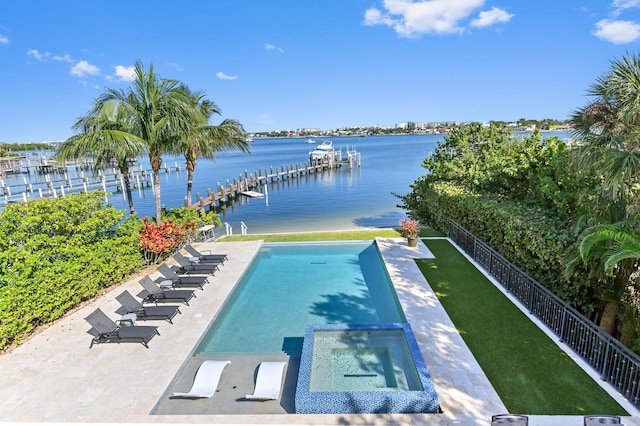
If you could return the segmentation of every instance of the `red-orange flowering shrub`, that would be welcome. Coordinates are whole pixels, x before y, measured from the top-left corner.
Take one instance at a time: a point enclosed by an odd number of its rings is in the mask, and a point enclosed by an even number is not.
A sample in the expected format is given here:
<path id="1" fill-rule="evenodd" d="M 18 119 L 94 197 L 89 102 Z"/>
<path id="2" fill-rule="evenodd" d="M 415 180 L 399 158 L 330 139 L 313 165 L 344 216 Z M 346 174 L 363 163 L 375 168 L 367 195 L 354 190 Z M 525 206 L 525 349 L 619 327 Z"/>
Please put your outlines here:
<path id="1" fill-rule="evenodd" d="M 195 223 L 190 222 L 185 225 L 179 225 L 169 221 L 157 225 L 143 217 L 144 228 L 141 233 L 140 242 L 146 260 L 149 264 L 158 262 L 165 257 L 171 254 L 185 243 L 187 239 L 195 230 Z"/>

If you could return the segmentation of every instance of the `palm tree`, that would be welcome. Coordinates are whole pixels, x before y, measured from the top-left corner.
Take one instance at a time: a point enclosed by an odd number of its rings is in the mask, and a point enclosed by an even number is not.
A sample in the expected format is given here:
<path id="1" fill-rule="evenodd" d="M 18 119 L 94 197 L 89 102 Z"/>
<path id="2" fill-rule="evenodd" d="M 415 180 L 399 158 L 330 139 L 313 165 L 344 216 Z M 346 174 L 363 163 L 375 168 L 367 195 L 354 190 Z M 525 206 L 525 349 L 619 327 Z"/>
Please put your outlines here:
<path id="1" fill-rule="evenodd" d="M 128 201 L 130 214 L 135 214 L 134 205 L 131 190 L 129 169 L 131 158 L 136 156 L 146 149 L 146 145 L 143 140 L 127 131 L 128 124 L 127 117 L 121 109 L 114 108 L 112 104 L 105 104 L 101 109 L 92 111 L 77 121 L 71 128 L 81 132 L 68 139 L 59 146 L 56 153 L 56 158 L 63 162 L 70 159 L 77 159 L 89 156 L 94 159 L 93 173 L 96 177 L 100 168 L 115 163 L 123 177 L 124 189 Z"/>
<path id="2" fill-rule="evenodd" d="M 615 331 L 619 311 L 626 292 L 631 284 L 631 278 L 633 274 L 638 272 L 640 256 L 640 235 L 638 231 L 639 222 L 634 219 L 627 217 L 624 211 L 620 211 L 619 206 L 612 206 L 610 215 L 606 218 L 591 216 L 586 219 L 588 226 L 580 233 L 578 250 L 579 258 L 588 269 L 591 276 L 604 285 L 603 294 L 604 308 L 599 324 L 602 329 L 613 335 Z"/>
<path id="3" fill-rule="evenodd" d="M 575 129 L 576 136 L 584 142 L 578 160 L 584 167 L 599 171 L 602 178 L 604 192 L 613 200 L 622 200 L 626 202 L 628 198 L 636 189 L 636 183 L 640 175 L 640 57 L 633 55 L 612 62 L 610 71 L 598 79 L 587 93 L 595 98 L 592 102 L 574 112 L 570 121 Z"/>
<path id="4" fill-rule="evenodd" d="M 610 70 L 593 84 L 587 94 L 595 98 L 584 107 L 575 111 L 571 119 L 577 138 L 583 142 L 576 158 L 578 164 L 583 170 L 590 171 L 600 183 L 597 195 L 590 194 L 591 199 L 583 204 L 591 208 L 591 217 L 607 218 L 584 226 L 579 238 L 579 256 L 597 278 L 608 283 L 608 288 L 604 293 L 609 295 L 600 325 L 610 333 L 614 332 L 616 319 L 623 295 L 630 283 L 630 277 L 637 270 L 640 253 L 632 243 L 639 241 L 637 216 L 638 188 L 637 183 L 640 177 L 640 58 L 635 55 L 612 61 Z"/>
<path id="5" fill-rule="evenodd" d="M 191 91 L 188 87 L 183 86 L 184 93 L 188 97 L 195 108 L 200 114 L 199 121 L 194 123 L 192 132 L 184 138 L 178 146 L 178 153 L 184 154 L 188 176 L 187 182 L 186 201 L 189 207 L 192 202 L 192 192 L 193 176 L 198 158 L 205 158 L 215 160 L 215 153 L 237 149 L 245 153 L 250 152 L 250 145 L 245 139 L 246 135 L 242 126 L 237 120 L 225 119 L 218 125 L 209 125 L 209 120 L 213 114 L 220 115 L 221 111 L 215 103 L 206 99 L 204 93 L 199 91 Z"/>
<path id="6" fill-rule="evenodd" d="M 156 217 L 156 223 L 161 224 L 161 196 L 159 171 L 162 165 L 161 155 L 166 152 L 172 152 L 181 139 L 187 135 L 193 133 L 194 123 L 200 123 L 200 114 L 182 89 L 178 81 L 160 78 L 153 70 L 153 65 L 145 72 L 143 65 L 140 61 L 135 61 L 133 87 L 125 91 L 109 89 L 97 99 L 94 110 L 98 111 L 108 104 L 114 104 L 114 108 L 126 115 L 127 133 L 132 137 L 139 138 L 145 142 L 148 153 L 153 176 Z"/>

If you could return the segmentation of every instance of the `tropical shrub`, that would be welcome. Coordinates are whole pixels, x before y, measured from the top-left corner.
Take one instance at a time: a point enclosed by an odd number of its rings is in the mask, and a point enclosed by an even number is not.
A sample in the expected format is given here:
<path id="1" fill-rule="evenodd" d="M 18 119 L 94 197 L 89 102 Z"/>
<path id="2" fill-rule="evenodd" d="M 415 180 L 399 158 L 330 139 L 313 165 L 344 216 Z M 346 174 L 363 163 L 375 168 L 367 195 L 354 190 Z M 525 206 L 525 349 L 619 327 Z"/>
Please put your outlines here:
<path id="1" fill-rule="evenodd" d="M 183 225 L 187 225 L 191 223 L 194 223 L 196 227 L 201 227 L 205 225 L 210 225 L 221 226 L 222 223 L 218 215 L 214 211 L 202 212 L 194 208 L 182 207 L 177 208 L 173 208 L 162 214 L 162 221 L 165 222 L 170 221 L 176 224 Z"/>
<path id="2" fill-rule="evenodd" d="M 179 225 L 169 221 L 158 224 L 152 222 L 145 218 L 143 220 L 143 229 L 140 235 L 140 245 L 144 254 L 144 257 L 148 264 L 156 264 L 173 253 L 186 242 L 188 237 L 195 229 L 195 223 L 189 222 L 185 225 Z"/>
<path id="3" fill-rule="evenodd" d="M 0 215 L 0 348 L 19 342 L 37 326 L 57 319 L 80 302 L 90 299 L 104 289 L 129 277 L 132 272 L 144 266 L 144 260 L 139 249 L 139 221 L 134 218 L 123 220 L 123 213 L 105 204 L 103 194 L 95 193 L 87 195 L 75 195 L 62 198 L 10 205 Z"/>
<path id="4" fill-rule="evenodd" d="M 156 224 L 154 219 L 142 218 L 142 229 L 140 233 L 140 245 L 145 258 L 148 264 L 155 264 L 169 256 L 183 245 L 197 233 L 197 229 L 205 225 L 211 225 L 220 226 L 221 222 L 218 215 L 214 212 L 200 212 L 196 209 L 186 207 L 174 208 L 162 213 L 162 223 Z"/>

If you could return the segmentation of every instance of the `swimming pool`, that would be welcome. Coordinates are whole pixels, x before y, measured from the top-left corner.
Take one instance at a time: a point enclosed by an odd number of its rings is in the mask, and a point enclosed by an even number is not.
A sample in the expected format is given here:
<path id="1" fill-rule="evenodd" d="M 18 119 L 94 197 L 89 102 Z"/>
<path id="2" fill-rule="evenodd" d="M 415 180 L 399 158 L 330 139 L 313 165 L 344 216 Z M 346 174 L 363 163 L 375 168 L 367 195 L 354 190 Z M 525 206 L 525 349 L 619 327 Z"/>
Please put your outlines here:
<path id="1" fill-rule="evenodd" d="M 406 322 L 375 242 L 367 242 L 271 244 L 265 244 L 251 266 L 198 346 L 195 354 L 246 353 L 277 353 L 300 354 L 307 324 L 360 324 L 401 323 Z"/>

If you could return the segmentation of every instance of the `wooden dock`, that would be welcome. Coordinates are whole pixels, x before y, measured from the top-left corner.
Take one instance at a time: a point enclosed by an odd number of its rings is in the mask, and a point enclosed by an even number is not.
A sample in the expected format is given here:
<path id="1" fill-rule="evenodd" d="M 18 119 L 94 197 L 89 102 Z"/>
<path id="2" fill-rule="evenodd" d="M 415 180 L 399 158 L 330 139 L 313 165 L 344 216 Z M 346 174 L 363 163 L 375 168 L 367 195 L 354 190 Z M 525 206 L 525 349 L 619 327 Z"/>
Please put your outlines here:
<path id="1" fill-rule="evenodd" d="M 202 210 L 220 208 L 242 195 L 254 198 L 261 194 L 255 190 L 261 186 L 274 182 L 286 181 L 343 167 L 353 168 L 360 167 L 360 155 L 353 150 L 346 158 L 338 158 L 331 161 L 310 161 L 306 163 L 259 170 L 250 175 L 247 171 L 231 181 L 227 180 L 225 186 L 218 182 L 216 192 L 208 189 L 205 198 L 196 192 L 196 201 L 190 205 L 185 199 L 185 206 Z"/>
<path id="2" fill-rule="evenodd" d="M 7 204 L 12 204 L 49 198 L 56 198 L 68 195 L 96 191 L 111 192 L 115 193 L 123 192 L 124 184 L 124 179 L 117 169 L 113 168 L 101 170 L 98 176 L 94 177 L 91 173 L 86 174 L 82 169 L 77 176 L 70 177 L 67 168 L 64 172 L 44 173 L 41 179 L 33 179 L 22 176 L 23 183 L 7 184 L 4 179 L 0 177 L 0 200 Z M 133 189 L 142 189 L 153 186 L 152 171 L 142 169 L 138 166 L 134 166 L 130 174 L 130 184 Z M 165 166 L 160 170 L 167 173 L 180 170 L 181 166 Z"/>
<path id="3" fill-rule="evenodd" d="M 347 151 L 347 156 L 342 159 L 341 152 L 334 157 L 307 163 L 263 169 L 250 174 L 246 171 L 231 181 L 227 180 L 224 186 L 219 181 L 215 192 L 209 189 L 204 197 L 197 193 L 195 202 L 191 206 L 185 198 L 185 206 L 202 210 L 219 208 L 239 197 L 244 192 L 250 197 L 256 197 L 261 194 L 256 190 L 261 186 L 274 182 L 290 180 L 343 167 L 353 168 L 360 167 L 360 154 L 354 151 Z M 84 170 L 79 171 L 78 176 L 69 177 L 68 169 L 60 173 L 38 175 L 44 179 L 29 179 L 23 176 L 23 183 L 8 184 L 0 177 L 0 206 L 10 204 L 64 196 L 92 191 L 115 192 L 123 192 L 124 184 L 123 176 L 114 168 L 102 170 L 97 177 L 85 174 Z M 130 175 L 130 182 L 133 189 L 142 189 L 153 186 L 152 170 L 143 170 L 139 166 L 132 168 Z M 181 166 L 165 166 L 160 170 L 167 173 L 181 170 Z"/>

